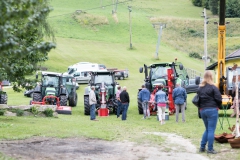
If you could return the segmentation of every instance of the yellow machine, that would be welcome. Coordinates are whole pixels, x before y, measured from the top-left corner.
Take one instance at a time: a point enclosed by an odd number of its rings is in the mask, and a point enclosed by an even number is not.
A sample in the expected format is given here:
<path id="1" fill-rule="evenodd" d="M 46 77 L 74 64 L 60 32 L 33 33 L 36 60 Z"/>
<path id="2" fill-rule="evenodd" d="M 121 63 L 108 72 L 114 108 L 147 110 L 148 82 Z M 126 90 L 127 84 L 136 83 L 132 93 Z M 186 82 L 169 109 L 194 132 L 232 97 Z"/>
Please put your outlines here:
<path id="1" fill-rule="evenodd" d="M 218 68 L 216 80 L 216 84 L 220 91 L 222 95 L 222 104 L 229 107 L 232 103 L 232 98 L 231 96 L 226 94 L 226 80 L 227 80 L 225 76 L 226 67 L 225 66 L 225 59 L 226 55 L 225 50 L 226 43 L 225 45 L 226 37 L 226 31 L 225 16 L 225 12 L 226 0 L 220 0 L 220 11 L 219 15 L 218 34 Z"/>

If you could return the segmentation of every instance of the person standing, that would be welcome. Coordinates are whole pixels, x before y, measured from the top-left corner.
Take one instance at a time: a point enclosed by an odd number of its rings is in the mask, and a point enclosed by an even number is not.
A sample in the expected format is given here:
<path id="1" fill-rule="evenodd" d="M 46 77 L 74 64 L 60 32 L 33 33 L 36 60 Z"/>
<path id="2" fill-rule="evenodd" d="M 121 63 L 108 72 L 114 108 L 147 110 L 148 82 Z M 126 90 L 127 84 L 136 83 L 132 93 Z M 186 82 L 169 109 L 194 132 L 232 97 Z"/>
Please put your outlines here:
<path id="1" fill-rule="evenodd" d="M 90 120 L 97 121 L 98 121 L 96 118 L 96 114 L 95 113 L 97 101 L 96 98 L 95 90 L 95 86 L 91 86 L 91 91 L 90 89 L 89 97 L 90 111 Z"/>
<path id="2" fill-rule="evenodd" d="M 150 94 L 149 90 L 144 86 L 146 85 L 142 85 L 142 89 L 139 93 L 139 98 L 142 104 L 143 111 L 144 115 L 143 119 L 146 119 L 146 117 L 150 117 L 149 113 L 148 115 L 149 106 Z"/>
<path id="3" fill-rule="evenodd" d="M 185 103 L 187 98 L 187 94 L 185 89 L 180 86 L 182 85 L 178 82 L 177 81 L 176 87 L 177 88 L 173 89 L 173 93 L 172 96 L 174 101 L 176 112 L 176 122 L 178 122 L 179 114 L 179 113 L 181 109 L 182 117 L 182 122 L 185 122 Z"/>
<path id="4" fill-rule="evenodd" d="M 163 124 L 165 124 L 165 116 L 166 104 L 168 101 L 167 97 L 166 92 L 165 92 L 162 90 L 164 86 L 162 84 L 158 86 L 158 90 L 155 96 L 155 103 L 157 104 L 158 112 L 158 118 L 160 122 L 161 126 Z"/>
<path id="5" fill-rule="evenodd" d="M 122 104 L 122 120 L 126 120 L 127 116 L 127 113 L 130 101 L 128 91 L 127 93 L 127 89 L 125 85 L 123 88 L 123 90 L 120 94 L 120 100 Z"/>
<path id="6" fill-rule="evenodd" d="M 205 126 L 205 130 L 202 136 L 199 152 L 205 152 L 205 147 L 208 142 L 208 148 L 207 153 L 214 154 L 218 153 L 214 150 L 213 146 L 214 140 L 214 135 L 218 119 L 218 109 L 220 105 L 221 107 L 222 101 L 222 97 L 220 92 L 218 88 L 214 85 L 213 80 L 213 76 L 211 72 L 207 70 L 204 74 L 204 78 L 202 82 L 200 84 L 197 93 L 199 96 L 199 108 L 201 116 L 202 119 Z"/>
<path id="7" fill-rule="evenodd" d="M 120 95 L 121 91 L 122 93 L 121 86 L 118 86 L 117 89 L 118 89 L 116 93 L 117 102 L 118 106 L 117 111 L 117 118 L 119 118 L 121 110 L 122 110 L 121 107 L 122 103 L 121 105 Z"/>

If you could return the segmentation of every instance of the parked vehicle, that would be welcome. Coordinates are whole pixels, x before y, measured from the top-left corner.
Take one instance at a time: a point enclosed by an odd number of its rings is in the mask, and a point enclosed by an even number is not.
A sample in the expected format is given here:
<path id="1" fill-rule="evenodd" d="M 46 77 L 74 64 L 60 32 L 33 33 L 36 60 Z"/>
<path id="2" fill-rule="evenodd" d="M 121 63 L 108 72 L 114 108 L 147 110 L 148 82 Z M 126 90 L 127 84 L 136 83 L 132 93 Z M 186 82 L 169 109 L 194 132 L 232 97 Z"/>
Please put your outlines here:
<path id="1" fill-rule="evenodd" d="M 156 114 L 157 111 L 156 104 L 152 103 L 154 102 L 155 93 L 157 92 L 158 88 L 157 88 L 160 83 L 164 85 L 164 91 L 167 93 L 169 102 L 168 104 L 169 106 L 169 111 L 170 115 L 175 113 L 175 109 L 174 102 L 172 96 L 173 90 L 176 86 L 176 82 L 179 82 L 183 88 L 185 88 L 190 85 L 189 84 L 189 77 L 186 70 L 181 62 L 177 62 L 175 58 L 175 62 L 165 62 L 152 64 L 148 66 L 144 63 L 144 67 L 140 67 L 139 71 L 142 73 L 144 72 L 145 78 L 145 80 L 144 78 L 146 88 L 150 91 L 151 95 L 150 101 L 149 105 L 150 113 L 151 115 Z M 139 93 L 141 90 L 140 88 L 138 91 L 138 108 L 139 114 L 143 114 L 143 111 L 142 104 L 139 98 Z M 196 77 L 196 81 L 198 85 L 201 77 Z"/>
<path id="2" fill-rule="evenodd" d="M 2 86 L 10 86 L 11 85 L 10 81 L 6 80 L 3 80 L 2 82 Z"/>
<path id="3" fill-rule="evenodd" d="M 125 69 L 120 70 L 116 68 L 107 68 L 108 71 L 114 71 L 115 75 L 115 79 L 118 80 L 116 79 L 121 80 L 128 78 L 129 76 L 129 70 L 127 69 L 123 70 Z"/>
<path id="4" fill-rule="evenodd" d="M 92 72 L 91 75 L 91 79 L 89 83 L 89 86 L 85 88 L 84 99 L 84 113 L 85 115 L 89 115 L 90 113 L 89 96 L 90 88 L 91 86 L 95 86 L 96 100 L 97 98 L 96 110 L 99 110 L 101 107 L 106 108 L 109 110 L 109 113 L 115 113 L 116 115 L 117 109 L 117 102 L 116 95 L 117 87 L 118 83 L 115 80 L 114 76 L 114 72 L 104 71 L 98 71 L 96 72 Z"/>

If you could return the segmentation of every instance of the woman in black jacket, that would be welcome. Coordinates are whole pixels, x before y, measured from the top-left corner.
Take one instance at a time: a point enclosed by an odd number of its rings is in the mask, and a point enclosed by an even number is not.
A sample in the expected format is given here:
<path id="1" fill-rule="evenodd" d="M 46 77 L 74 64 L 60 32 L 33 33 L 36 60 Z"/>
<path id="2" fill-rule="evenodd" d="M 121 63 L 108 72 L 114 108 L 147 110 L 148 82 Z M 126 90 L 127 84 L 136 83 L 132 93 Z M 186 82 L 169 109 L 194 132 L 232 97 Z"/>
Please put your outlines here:
<path id="1" fill-rule="evenodd" d="M 208 148 L 207 153 L 216 154 L 217 152 L 213 149 L 214 135 L 218 119 L 218 109 L 220 105 L 221 107 L 222 101 L 222 97 L 220 92 L 218 88 L 214 85 L 212 73 L 210 71 L 206 71 L 204 75 L 204 78 L 202 82 L 199 86 L 199 88 L 197 92 L 199 96 L 200 101 L 199 104 L 200 113 L 206 129 L 202 136 L 202 138 L 199 152 L 205 152 L 205 147 L 208 142 Z"/>

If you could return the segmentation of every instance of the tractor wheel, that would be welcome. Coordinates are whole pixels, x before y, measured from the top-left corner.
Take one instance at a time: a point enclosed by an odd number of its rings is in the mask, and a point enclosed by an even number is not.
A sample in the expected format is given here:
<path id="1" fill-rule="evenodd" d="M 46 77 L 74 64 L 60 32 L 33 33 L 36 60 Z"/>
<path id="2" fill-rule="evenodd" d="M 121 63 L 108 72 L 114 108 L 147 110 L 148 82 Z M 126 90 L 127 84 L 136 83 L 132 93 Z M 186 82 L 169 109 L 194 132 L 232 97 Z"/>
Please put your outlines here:
<path id="1" fill-rule="evenodd" d="M 1 97 L 0 102 L 0 104 L 7 104 L 8 97 L 7 94 L 2 94 L 0 97 Z"/>
<path id="2" fill-rule="evenodd" d="M 41 93 L 33 93 L 33 98 L 32 96 L 33 100 L 33 101 L 37 102 L 41 102 L 42 100 L 42 98 Z"/>
<path id="3" fill-rule="evenodd" d="M 138 99 L 138 108 L 139 114 L 143 114 L 143 110 L 141 101 Z"/>
<path id="4" fill-rule="evenodd" d="M 84 115 L 90 115 L 90 107 L 89 100 L 89 96 L 84 96 Z"/>
<path id="5" fill-rule="evenodd" d="M 71 92 L 69 96 L 69 106 L 75 107 L 77 104 L 78 97 L 77 93 Z"/>
<path id="6" fill-rule="evenodd" d="M 63 95 L 61 95 L 60 98 L 60 106 L 67 106 L 67 96 Z"/>

